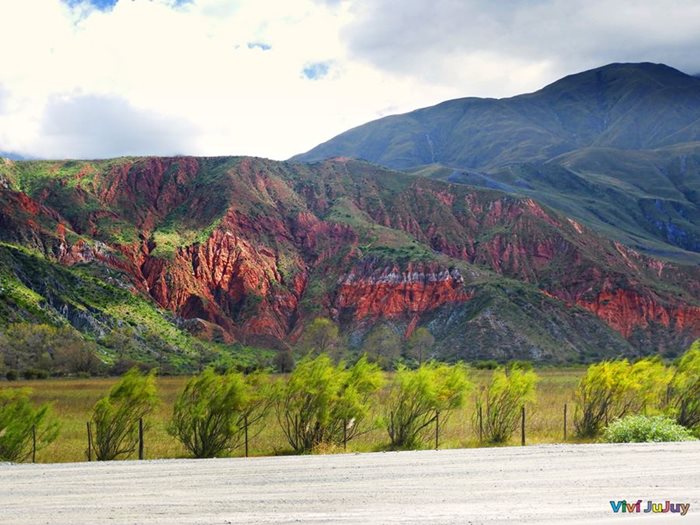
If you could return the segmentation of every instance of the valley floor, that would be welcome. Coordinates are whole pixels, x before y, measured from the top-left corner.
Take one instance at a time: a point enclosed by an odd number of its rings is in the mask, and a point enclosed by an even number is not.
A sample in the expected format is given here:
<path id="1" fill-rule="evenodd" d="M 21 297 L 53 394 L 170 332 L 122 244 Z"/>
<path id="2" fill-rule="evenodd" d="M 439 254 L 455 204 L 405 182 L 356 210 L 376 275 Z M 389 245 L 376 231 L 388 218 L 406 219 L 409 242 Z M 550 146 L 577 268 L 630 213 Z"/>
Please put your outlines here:
<path id="1" fill-rule="evenodd" d="M 617 445 L 543 445 L 519 447 L 450 450 L 198 460 L 165 460 L 134 462 L 0 465 L 0 515 L 3 524 L 122 523 L 166 524 L 219 523 L 524 523 L 552 524 L 567 523 L 611 523 L 626 519 L 631 523 L 700 523 L 700 442 L 680 443 Z M 621 515 L 612 513 L 610 500 L 622 500 L 659 502 L 690 503 L 688 515 L 654 514 Z"/>

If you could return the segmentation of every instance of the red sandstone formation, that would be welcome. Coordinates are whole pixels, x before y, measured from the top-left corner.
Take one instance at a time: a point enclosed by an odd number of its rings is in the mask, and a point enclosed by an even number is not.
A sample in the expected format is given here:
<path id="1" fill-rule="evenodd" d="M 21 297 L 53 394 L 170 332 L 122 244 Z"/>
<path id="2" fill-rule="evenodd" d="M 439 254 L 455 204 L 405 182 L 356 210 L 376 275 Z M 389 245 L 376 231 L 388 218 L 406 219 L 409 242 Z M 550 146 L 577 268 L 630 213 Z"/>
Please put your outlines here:
<path id="1" fill-rule="evenodd" d="M 405 319 L 411 332 L 422 315 L 446 305 L 469 301 L 472 297 L 459 270 L 441 262 L 384 261 L 376 257 L 364 257 L 360 239 L 364 227 L 324 218 L 339 197 L 349 201 L 376 224 L 405 233 L 439 254 L 482 267 L 499 274 L 540 286 L 544 294 L 587 309 L 625 337 L 654 324 L 700 337 L 700 306 L 657 289 L 653 283 L 671 279 L 695 298 L 700 297 L 697 275 L 642 255 L 622 245 L 602 239 L 574 221 L 556 216 L 534 201 L 422 180 L 391 196 L 374 181 L 354 181 L 351 188 L 342 176 L 344 164 L 322 181 L 301 175 L 276 175 L 279 165 L 245 158 L 227 173 L 216 196 L 196 186 L 204 161 L 190 158 L 152 159 L 118 163 L 106 171 L 87 165 L 77 174 L 81 183 L 71 189 L 74 202 L 93 202 L 71 222 L 45 203 L 68 191 L 64 180 L 44 188 L 31 197 L 2 185 L 0 223 L 11 240 L 43 242 L 46 251 L 64 265 L 98 261 L 125 272 L 135 288 L 186 319 L 203 319 L 204 333 L 212 332 L 210 322 L 222 328 L 228 338 L 270 337 L 280 341 L 299 331 L 299 324 L 310 316 L 301 306 L 313 272 L 335 276 L 315 304 L 323 315 L 336 315 L 339 310 L 350 312 L 353 321 L 373 321 L 383 317 Z M 195 224 L 205 216 L 218 221 L 208 237 L 177 248 L 171 257 L 157 256 L 154 232 L 177 209 Z M 105 224 L 118 220 L 136 227 L 139 239 L 131 243 L 103 242 Z M 224 199 L 224 209 L 212 210 L 212 197 Z"/>
<path id="2" fill-rule="evenodd" d="M 464 281 L 458 269 L 447 269 L 431 266 L 410 264 L 403 270 L 396 266 L 374 269 L 370 267 L 358 267 L 340 279 L 337 294 L 336 304 L 338 308 L 352 309 L 355 321 L 369 317 L 374 319 L 382 317 L 414 317 L 448 303 L 468 301 L 470 295 L 463 286 Z"/>
<path id="3" fill-rule="evenodd" d="M 597 295 L 594 300 L 588 301 L 579 298 L 576 304 L 592 312 L 628 339 L 636 328 L 646 329 L 652 322 L 677 331 L 688 331 L 695 335 L 700 334 L 700 307 L 677 304 L 667 304 L 659 299 L 630 290 L 617 289 L 613 291 L 604 291 Z"/>

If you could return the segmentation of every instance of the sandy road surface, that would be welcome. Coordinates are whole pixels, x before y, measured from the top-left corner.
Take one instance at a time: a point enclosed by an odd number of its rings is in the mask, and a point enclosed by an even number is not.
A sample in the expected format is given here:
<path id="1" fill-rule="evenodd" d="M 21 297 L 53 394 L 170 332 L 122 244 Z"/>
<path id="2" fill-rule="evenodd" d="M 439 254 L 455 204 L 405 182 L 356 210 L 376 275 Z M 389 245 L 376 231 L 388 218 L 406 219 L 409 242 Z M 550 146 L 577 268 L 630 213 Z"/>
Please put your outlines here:
<path id="1" fill-rule="evenodd" d="M 38 465 L 0 465 L 0 524 L 76 523 L 189 523 L 534 523 L 663 523 L 700 524 L 700 442 L 628 445 L 558 445 L 480 449 L 209 460 L 186 460 Z M 691 503 L 688 515 L 613 514 L 608 500 L 633 499 Z"/>

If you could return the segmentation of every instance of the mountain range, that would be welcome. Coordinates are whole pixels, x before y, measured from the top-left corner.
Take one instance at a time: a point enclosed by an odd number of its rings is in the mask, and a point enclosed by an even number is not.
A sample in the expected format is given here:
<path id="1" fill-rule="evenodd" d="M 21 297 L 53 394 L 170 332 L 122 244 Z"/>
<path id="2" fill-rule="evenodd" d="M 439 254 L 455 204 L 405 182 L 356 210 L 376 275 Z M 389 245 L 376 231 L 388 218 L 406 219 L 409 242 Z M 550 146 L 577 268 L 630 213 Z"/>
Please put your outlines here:
<path id="1" fill-rule="evenodd" d="M 404 339 L 423 326 L 435 336 L 434 356 L 443 359 L 524 359 L 554 363 L 588 362 L 611 356 L 653 354 L 675 356 L 700 335 L 700 224 L 697 219 L 700 172 L 696 135 L 700 130 L 700 81 L 665 66 L 648 64 L 613 65 L 565 78 L 538 92 L 509 99 L 463 99 L 365 124 L 285 163 L 252 157 L 154 157 L 83 161 L 0 161 L 0 329 L 18 321 L 70 326 L 98 344 L 104 360 L 113 360 L 119 350 L 108 337 L 126 329 L 135 341 L 133 358 L 154 360 L 153 346 L 178 371 L 194 369 L 200 353 L 209 348 L 255 354 L 292 347 L 313 319 L 324 316 L 338 324 L 351 352 L 359 352 L 368 335 L 383 326 Z"/>
<path id="2" fill-rule="evenodd" d="M 635 249 L 662 258 L 694 264 L 700 260 L 700 80 L 665 65 L 644 63 L 636 64 L 613 64 L 563 78 L 536 92 L 505 99 L 462 98 L 400 115 L 390 116 L 356 127 L 301 155 L 294 160 L 313 161 L 338 156 L 355 158 L 435 178 L 532 197 Z"/>

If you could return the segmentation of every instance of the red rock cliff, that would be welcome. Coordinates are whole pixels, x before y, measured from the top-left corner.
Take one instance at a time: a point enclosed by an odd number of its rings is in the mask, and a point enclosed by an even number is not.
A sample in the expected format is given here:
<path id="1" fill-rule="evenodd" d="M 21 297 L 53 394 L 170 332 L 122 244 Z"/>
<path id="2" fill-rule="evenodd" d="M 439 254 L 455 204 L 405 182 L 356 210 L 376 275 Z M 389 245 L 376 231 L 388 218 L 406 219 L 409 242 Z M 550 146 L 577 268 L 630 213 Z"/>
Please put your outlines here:
<path id="1" fill-rule="evenodd" d="M 395 317 L 403 316 L 410 317 L 421 314 L 448 303 L 468 301 L 470 295 L 463 286 L 464 281 L 458 269 L 447 269 L 432 265 L 410 264 L 403 270 L 396 265 L 377 269 L 367 266 L 354 268 L 351 272 L 340 279 L 335 303 L 337 307 L 352 310 L 354 319 L 359 320 L 366 318 Z"/>

